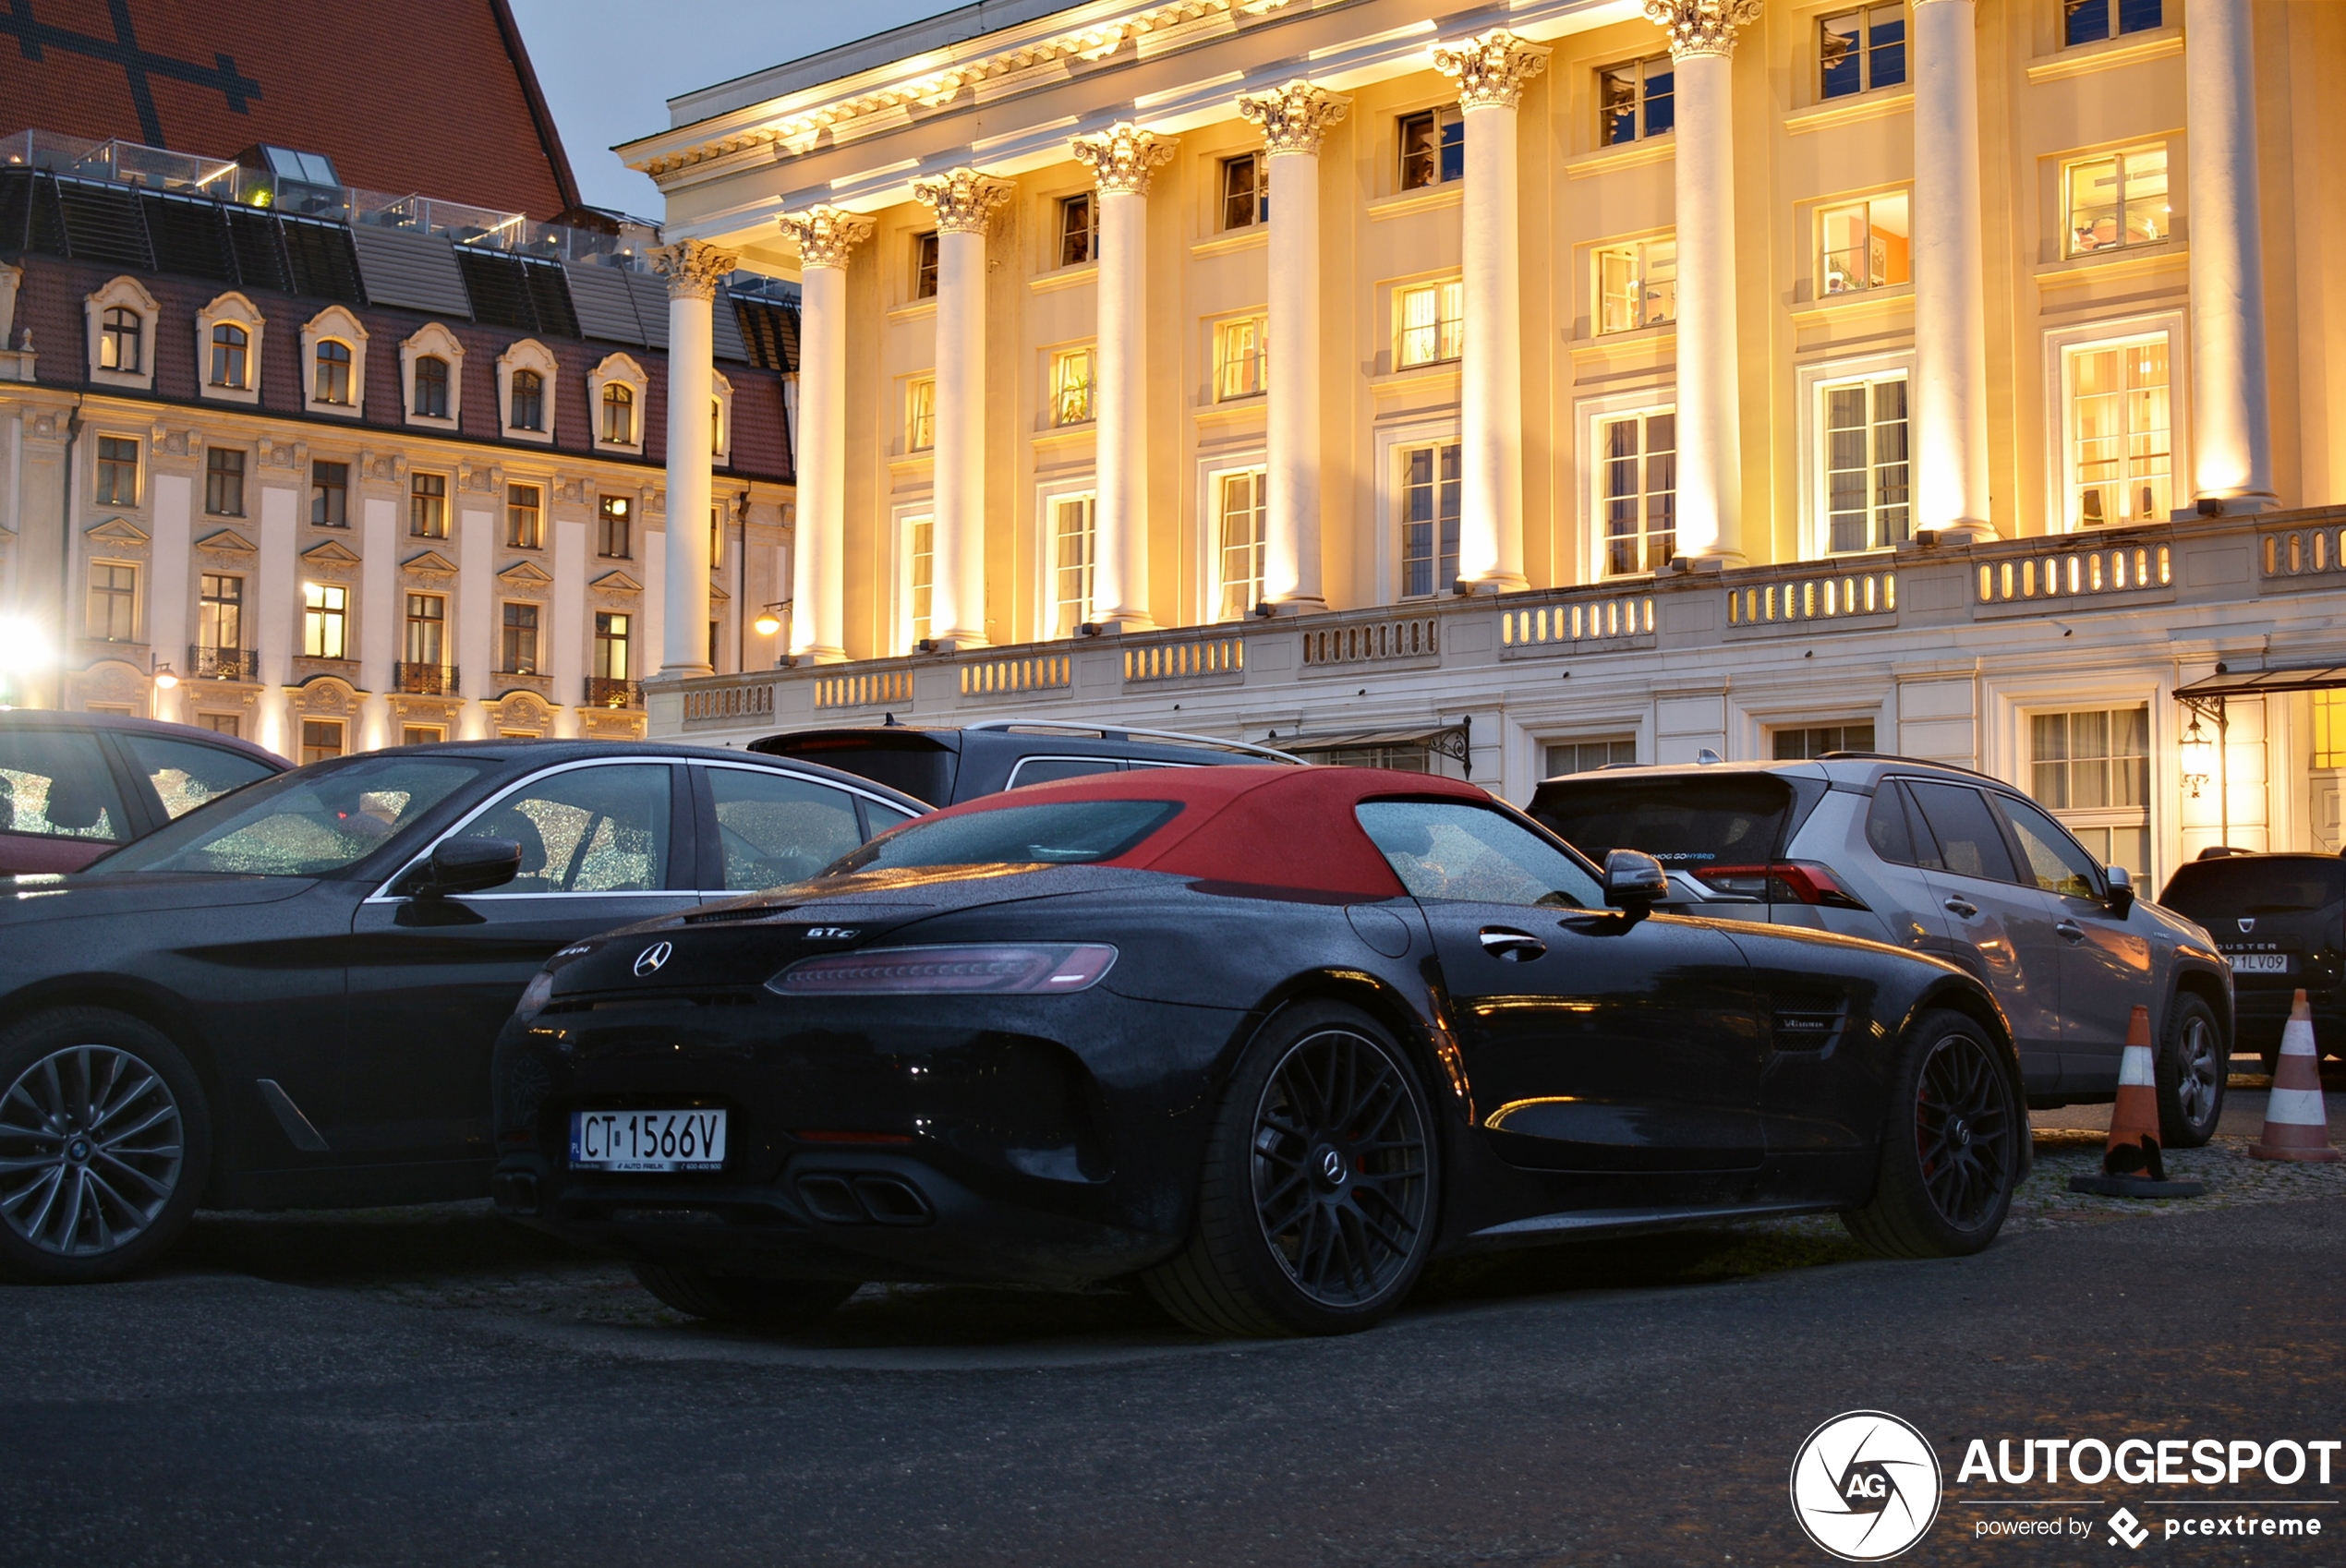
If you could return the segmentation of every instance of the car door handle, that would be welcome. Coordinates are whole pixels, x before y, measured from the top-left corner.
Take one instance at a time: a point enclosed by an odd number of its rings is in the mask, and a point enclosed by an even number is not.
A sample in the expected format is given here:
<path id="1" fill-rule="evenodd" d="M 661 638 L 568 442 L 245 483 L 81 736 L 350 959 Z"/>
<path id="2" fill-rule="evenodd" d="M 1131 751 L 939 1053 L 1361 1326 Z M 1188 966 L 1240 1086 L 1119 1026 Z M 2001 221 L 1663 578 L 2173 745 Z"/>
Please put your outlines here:
<path id="1" fill-rule="evenodd" d="M 2073 944 L 2082 942 L 2086 936 L 2086 930 L 2073 922 L 2064 920 L 2054 926 L 2055 933 Z"/>
<path id="2" fill-rule="evenodd" d="M 1540 959 L 1547 950 L 1545 943 L 1529 934 L 1505 927 L 1488 927 L 1479 932 L 1479 939 L 1486 953 L 1504 961 L 1523 962 Z"/>
<path id="3" fill-rule="evenodd" d="M 1968 919 L 1976 916 L 1979 912 L 1977 906 L 1959 897 L 1950 897 L 1943 901 L 1943 908 L 1962 918 Z"/>

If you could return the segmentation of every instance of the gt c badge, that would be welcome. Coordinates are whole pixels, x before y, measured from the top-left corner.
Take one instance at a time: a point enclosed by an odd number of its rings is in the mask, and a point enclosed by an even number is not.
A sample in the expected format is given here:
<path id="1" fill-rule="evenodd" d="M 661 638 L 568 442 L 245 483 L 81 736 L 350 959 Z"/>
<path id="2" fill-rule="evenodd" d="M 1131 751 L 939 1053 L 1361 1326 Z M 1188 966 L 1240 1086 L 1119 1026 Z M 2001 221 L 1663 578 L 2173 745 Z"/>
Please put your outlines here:
<path id="1" fill-rule="evenodd" d="M 662 941 L 648 947 L 639 954 L 633 966 L 633 973 L 639 978 L 655 973 L 667 962 L 672 953 L 672 943 Z"/>
<path id="2" fill-rule="evenodd" d="M 835 926 L 817 926 L 808 928 L 804 938 L 810 941 L 844 941 L 853 940 L 860 935 L 860 928 Z"/>
<path id="3" fill-rule="evenodd" d="M 2237 923 L 2240 932 L 2243 935 L 2252 934 L 2257 922 L 2255 917 L 2239 917 Z"/>

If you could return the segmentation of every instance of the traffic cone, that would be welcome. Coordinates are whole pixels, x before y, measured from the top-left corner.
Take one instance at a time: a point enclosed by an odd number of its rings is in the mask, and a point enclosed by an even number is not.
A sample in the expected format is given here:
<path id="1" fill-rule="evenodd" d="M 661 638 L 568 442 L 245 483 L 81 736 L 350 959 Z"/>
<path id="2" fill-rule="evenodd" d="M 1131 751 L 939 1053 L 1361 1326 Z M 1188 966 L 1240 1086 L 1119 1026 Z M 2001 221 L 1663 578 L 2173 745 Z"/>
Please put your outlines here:
<path id="1" fill-rule="evenodd" d="M 2201 1196 L 2206 1190 L 2203 1183 L 2167 1180 L 2159 1141 L 2159 1124 L 2148 1008 L 2137 1004 L 2132 1011 L 2101 1176 L 2073 1176 L 2069 1184 L 2071 1190 L 2108 1196 L 2158 1198 Z"/>
<path id="2" fill-rule="evenodd" d="M 2342 1153 L 2328 1140 L 2325 1102 L 2319 1076 L 2318 1058 L 2306 993 L 2301 989 L 2295 992 L 2291 1017 L 2284 1030 L 2279 1055 L 2269 1092 L 2267 1119 L 2261 1139 L 2250 1146 L 2249 1152 L 2257 1159 L 2312 1163 L 2339 1161 Z"/>

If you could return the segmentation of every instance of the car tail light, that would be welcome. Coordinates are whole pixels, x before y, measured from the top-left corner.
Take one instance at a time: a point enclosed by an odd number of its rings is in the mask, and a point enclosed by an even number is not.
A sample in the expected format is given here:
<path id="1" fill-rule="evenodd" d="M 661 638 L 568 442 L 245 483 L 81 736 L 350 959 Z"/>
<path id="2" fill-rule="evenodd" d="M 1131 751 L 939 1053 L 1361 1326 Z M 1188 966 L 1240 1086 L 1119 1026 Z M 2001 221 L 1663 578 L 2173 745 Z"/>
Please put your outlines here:
<path id="1" fill-rule="evenodd" d="M 1735 897 L 1863 911 L 1869 907 L 1841 885 L 1829 867 L 1815 862 L 1779 862 L 1763 864 L 1738 866 L 1709 866 L 1691 874 L 1711 890 Z"/>
<path id="2" fill-rule="evenodd" d="M 1117 949 L 1105 944 L 909 947 L 813 957 L 790 966 L 768 982 L 768 988 L 785 995 L 832 995 L 1066 993 L 1085 990 L 1104 977 L 1116 960 Z"/>

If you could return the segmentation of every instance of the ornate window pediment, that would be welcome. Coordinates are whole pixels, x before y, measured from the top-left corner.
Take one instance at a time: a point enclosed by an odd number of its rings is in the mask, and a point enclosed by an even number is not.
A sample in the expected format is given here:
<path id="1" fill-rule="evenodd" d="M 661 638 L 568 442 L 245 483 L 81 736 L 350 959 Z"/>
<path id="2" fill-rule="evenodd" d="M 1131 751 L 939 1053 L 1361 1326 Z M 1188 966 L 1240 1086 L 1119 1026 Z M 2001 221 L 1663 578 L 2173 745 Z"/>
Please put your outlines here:
<path id="1" fill-rule="evenodd" d="M 642 584 L 623 571 L 614 570 L 593 580 L 588 585 L 599 592 L 612 593 L 637 593 L 642 591 Z"/>
<path id="2" fill-rule="evenodd" d="M 368 332 L 355 316 L 341 305 L 329 306 L 303 326 L 301 333 L 305 406 L 308 413 L 356 419 L 363 413 Z"/>
<path id="3" fill-rule="evenodd" d="M 595 450 L 640 454 L 645 445 L 645 416 L 648 401 L 648 376 L 642 367 L 627 354 L 613 352 L 589 372 L 588 386 Z"/>
<path id="4" fill-rule="evenodd" d="M 459 571 L 456 565 L 436 550 L 426 549 L 402 561 L 403 572 L 429 576 L 453 576 Z"/>
<path id="5" fill-rule="evenodd" d="M 257 555 L 257 548 L 253 542 L 234 529 L 221 528 L 196 541 L 197 549 L 209 552 L 248 555 Z"/>
<path id="6" fill-rule="evenodd" d="M 160 308 L 149 291 L 136 279 L 120 275 L 85 297 L 86 347 L 90 379 L 96 385 L 152 391 L 153 363 Z"/>
<path id="7" fill-rule="evenodd" d="M 199 311 L 195 327 L 199 393 L 204 399 L 254 404 L 259 403 L 261 356 L 266 321 L 260 310 L 241 293 L 231 291 L 216 297 Z"/>
<path id="8" fill-rule="evenodd" d="M 538 588 L 551 584 L 552 576 L 532 561 L 525 560 L 515 562 L 498 573 L 499 580 L 511 587 L 523 590 Z"/>
<path id="9" fill-rule="evenodd" d="M 465 347 L 448 327 L 431 321 L 403 341 L 400 346 L 403 418 L 408 426 L 455 430 L 461 418 Z"/>
<path id="10" fill-rule="evenodd" d="M 115 516 L 93 525 L 85 530 L 85 536 L 92 540 L 117 545 L 144 545 L 150 542 L 150 535 L 126 518 Z"/>
<path id="11" fill-rule="evenodd" d="M 510 345 L 498 358 L 497 372 L 502 429 L 506 439 L 552 445 L 557 408 L 558 364 L 550 349 L 533 339 L 523 339 Z"/>

